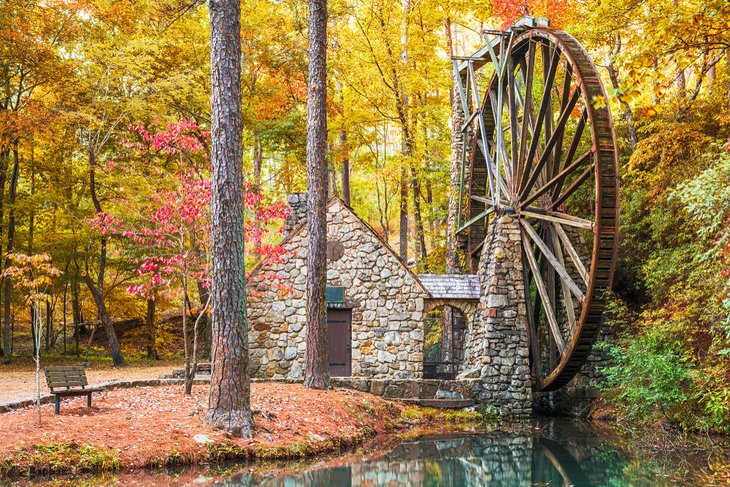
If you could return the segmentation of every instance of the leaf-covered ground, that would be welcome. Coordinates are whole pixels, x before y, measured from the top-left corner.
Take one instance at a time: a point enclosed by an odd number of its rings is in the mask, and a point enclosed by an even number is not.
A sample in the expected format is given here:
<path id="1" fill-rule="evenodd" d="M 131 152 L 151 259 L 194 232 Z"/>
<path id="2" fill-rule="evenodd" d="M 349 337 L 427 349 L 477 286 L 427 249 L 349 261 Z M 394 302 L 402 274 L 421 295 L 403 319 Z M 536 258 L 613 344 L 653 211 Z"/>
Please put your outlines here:
<path id="1" fill-rule="evenodd" d="M 94 394 L 92 409 L 85 408 L 85 398 L 67 399 L 63 401 L 60 415 L 53 415 L 53 404 L 42 406 L 43 427 L 37 427 L 35 409 L 27 408 L 0 414 L 0 459 L 13 458 L 19 466 L 30 461 L 39 450 L 38 445 L 52 445 L 42 453 L 52 457 L 55 449 L 67 444 L 80 446 L 92 445 L 101 451 L 111 452 L 124 468 L 181 463 L 192 463 L 212 456 L 211 450 L 219 457 L 240 456 L 243 451 L 256 456 L 295 456 L 320 449 L 324 446 L 359 441 L 369 434 L 387 431 L 399 417 L 402 407 L 368 394 L 345 390 L 317 391 L 296 384 L 252 383 L 251 401 L 257 428 L 255 437 L 249 440 L 232 439 L 201 421 L 207 406 L 208 386 L 196 386 L 191 396 L 183 395 L 181 386 L 148 387 L 118 389 Z M 205 443 L 209 441 L 218 445 L 214 451 Z"/>

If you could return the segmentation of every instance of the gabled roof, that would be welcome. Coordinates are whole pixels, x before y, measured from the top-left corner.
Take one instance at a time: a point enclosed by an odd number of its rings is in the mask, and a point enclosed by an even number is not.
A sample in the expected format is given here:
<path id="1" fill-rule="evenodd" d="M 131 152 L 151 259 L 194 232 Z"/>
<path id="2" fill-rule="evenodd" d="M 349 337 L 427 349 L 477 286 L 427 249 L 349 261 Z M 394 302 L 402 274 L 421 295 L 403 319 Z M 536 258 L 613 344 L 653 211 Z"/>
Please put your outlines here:
<path id="1" fill-rule="evenodd" d="M 380 236 L 376 230 L 365 221 L 357 215 L 355 211 L 341 199 L 337 197 L 331 197 L 327 203 L 327 210 L 335 204 L 339 204 L 347 211 L 353 215 L 355 219 L 365 227 L 395 259 L 423 290 L 423 292 L 430 295 L 428 288 L 421 282 L 418 275 L 413 272 L 406 263 L 392 247 Z M 304 217 L 301 222 L 278 244 L 283 246 L 304 230 L 307 226 L 307 221 Z M 260 270 L 265 261 L 259 261 L 252 270 L 250 275 L 253 276 Z"/>
<path id="2" fill-rule="evenodd" d="M 407 264 L 400 256 L 378 233 L 374 228 L 361 218 L 357 214 L 354 210 L 341 199 L 337 197 L 332 197 L 328 202 L 327 206 L 328 210 L 333 204 L 341 204 L 343 208 L 354 216 L 381 244 L 396 260 L 421 288 L 426 294 L 430 294 L 428 290 L 420 280 L 417 274 L 415 274 Z"/>
<path id="3" fill-rule="evenodd" d="M 419 278 L 421 282 L 435 299 L 459 299 L 478 300 L 480 296 L 480 290 L 479 277 L 476 275 L 442 274 L 419 274 Z"/>

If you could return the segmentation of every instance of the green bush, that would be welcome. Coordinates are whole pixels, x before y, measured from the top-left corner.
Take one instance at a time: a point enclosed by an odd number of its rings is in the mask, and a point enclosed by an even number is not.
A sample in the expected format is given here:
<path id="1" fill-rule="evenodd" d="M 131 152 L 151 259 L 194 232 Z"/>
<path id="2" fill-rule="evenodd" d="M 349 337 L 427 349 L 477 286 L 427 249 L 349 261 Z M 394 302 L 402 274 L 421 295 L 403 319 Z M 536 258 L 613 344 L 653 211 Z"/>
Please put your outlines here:
<path id="1" fill-rule="evenodd" d="M 654 419 L 660 417 L 670 420 L 674 420 L 677 407 L 688 401 L 691 379 L 691 369 L 687 360 L 682 356 L 680 344 L 674 342 L 663 333 L 655 329 L 638 337 L 620 340 L 617 344 L 609 349 L 615 364 L 602 370 L 606 379 L 604 387 L 612 392 L 607 395 L 609 399 L 625 417 L 644 419 Z"/>
<path id="2" fill-rule="evenodd" d="M 614 345 L 606 345 L 613 359 L 612 365 L 601 370 L 605 378 L 603 385 L 606 400 L 613 405 L 621 418 L 644 422 L 663 420 L 687 430 L 697 430 L 724 433 L 730 432 L 730 389 L 725 376 L 726 364 L 711 365 L 693 359 L 686 350 L 686 344 L 676 338 L 669 329 L 676 328 L 676 324 L 667 323 L 663 326 L 656 326 L 637 336 L 620 339 Z"/>

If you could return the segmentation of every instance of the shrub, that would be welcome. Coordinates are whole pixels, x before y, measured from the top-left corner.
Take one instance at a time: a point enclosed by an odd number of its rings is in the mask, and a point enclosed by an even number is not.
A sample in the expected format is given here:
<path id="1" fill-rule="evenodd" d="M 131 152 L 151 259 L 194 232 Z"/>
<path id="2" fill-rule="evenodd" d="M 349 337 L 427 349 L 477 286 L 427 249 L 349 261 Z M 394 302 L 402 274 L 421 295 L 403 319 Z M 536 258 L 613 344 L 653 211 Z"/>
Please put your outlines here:
<path id="1" fill-rule="evenodd" d="M 655 328 L 636 338 L 618 340 L 617 346 L 610 347 L 610 352 L 615 361 L 615 365 L 603 369 L 606 380 L 603 388 L 612 390 L 608 398 L 624 416 L 645 420 L 660 418 L 674 421 L 677 417 L 677 408 L 688 400 L 688 393 L 691 380 L 691 371 L 688 361 L 681 354 L 682 347 Z"/>

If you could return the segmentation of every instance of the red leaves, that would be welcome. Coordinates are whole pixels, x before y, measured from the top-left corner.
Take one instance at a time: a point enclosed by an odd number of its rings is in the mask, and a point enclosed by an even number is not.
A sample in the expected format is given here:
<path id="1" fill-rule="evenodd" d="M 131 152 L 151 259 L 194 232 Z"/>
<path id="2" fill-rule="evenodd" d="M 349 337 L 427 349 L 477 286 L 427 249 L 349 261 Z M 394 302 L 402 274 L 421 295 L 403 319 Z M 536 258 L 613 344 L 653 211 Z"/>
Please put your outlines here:
<path id="1" fill-rule="evenodd" d="M 145 126 L 140 124 L 129 126 L 130 131 L 137 134 L 152 151 L 159 151 L 165 154 L 175 154 L 182 151 L 186 151 L 192 153 L 205 152 L 205 146 L 203 142 L 208 140 L 210 136 L 210 131 L 202 131 L 196 123 L 187 119 L 182 119 L 177 122 L 168 124 L 163 131 L 151 135 Z M 136 144 L 132 143 L 131 146 L 142 148 L 143 144 Z"/>
<path id="2" fill-rule="evenodd" d="M 140 247 L 145 257 L 133 259 L 138 282 L 127 287 L 128 292 L 153 300 L 158 292 L 174 293 L 185 275 L 201 281 L 208 286 L 208 261 L 211 191 L 209 161 L 205 146 L 210 134 L 190 120 L 182 119 L 177 122 L 169 124 L 160 132 L 152 133 L 143 125 L 133 125 L 128 129 L 139 137 L 139 142 L 126 142 L 127 146 L 141 152 L 140 156 L 148 163 L 163 156 L 160 166 L 164 167 L 169 155 L 178 154 L 189 156 L 176 158 L 179 169 L 173 174 L 152 171 L 161 178 L 172 177 L 171 190 L 161 190 L 151 195 L 148 206 L 144 211 L 142 221 L 124 226 L 118 221 L 105 215 L 94 225 L 106 234 L 117 233 Z M 246 215 L 244 229 L 247 255 L 254 258 L 249 262 L 261 260 L 277 263 L 283 261 L 284 249 L 270 242 L 281 233 L 281 220 L 286 217 L 288 208 L 284 202 L 268 203 L 261 188 L 256 188 L 250 183 L 245 184 L 243 199 Z"/>
<path id="3" fill-rule="evenodd" d="M 495 15 L 503 21 L 502 28 L 507 28 L 522 17 L 526 15 L 531 15 L 537 17 L 545 17 L 550 19 L 552 28 L 563 28 L 565 24 L 569 21 L 571 15 L 575 15 L 578 9 L 578 5 L 574 2 L 570 0 L 493 0 Z"/>
<path id="4" fill-rule="evenodd" d="M 104 212 L 97 212 L 93 218 L 87 218 L 85 221 L 91 228 L 97 231 L 104 236 L 116 234 L 120 233 L 124 223 L 119 218 Z"/>

